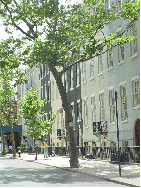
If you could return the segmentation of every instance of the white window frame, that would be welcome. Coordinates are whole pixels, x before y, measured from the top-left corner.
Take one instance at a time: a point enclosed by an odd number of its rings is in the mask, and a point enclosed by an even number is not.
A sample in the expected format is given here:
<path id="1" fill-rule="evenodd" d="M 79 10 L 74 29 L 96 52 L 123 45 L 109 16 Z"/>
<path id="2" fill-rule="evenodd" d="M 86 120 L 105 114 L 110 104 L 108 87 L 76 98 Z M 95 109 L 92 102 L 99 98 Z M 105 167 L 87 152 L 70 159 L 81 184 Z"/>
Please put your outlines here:
<path id="1" fill-rule="evenodd" d="M 116 0 L 117 11 L 120 11 L 122 7 L 122 0 Z"/>
<path id="2" fill-rule="evenodd" d="M 41 63 L 40 67 L 40 71 L 41 79 L 43 78 L 43 65 Z"/>
<path id="3" fill-rule="evenodd" d="M 71 108 L 73 120 L 73 130 L 75 130 L 75 117 L 74 106 L 74 102 L 71 103 Z"/>
<path id="4" fill-rule="evenodd" d="M 118 45 L 118 54 L 119 64 L 121 64 L 125 62 L 125 55 L 124 50 L 125 52 L 124 48 L 124 44 L 120 45 Z M 117 35 L 121 37 L 122 29 L 122 28 L 118 29 L 117 30 Z"/>
<path id="5" fill-rule="evenodd" d="M 86 83 L 86 62 L 84 62 L 86 61 L 82 62 L 82 80 L 83 78 L 82 83 Z"/>
<path id="6" fill-rule="evenodd" d="M 107 56 L 108 68 L 109 69 L 113 68 L 113 54 L 112 49 L 109 49 L 107 53 Z"/>
<path id="7" fill-rule="evenodd" d="M 41 100 L 43 100 L 43 85 L 41 88 Z"/>
<path id="8" fill-rule="evenodd" d="M 73 66 L 70 70 L 70 90 L 73 90 L 74 86 L 73 88 Z"/>
<path id="9" fill-rule="evenodd" d="M 133 109 L 137 109 L 140 108 L 140 84 L 139 75 L 136 76 L 132 78 L 131 77 L 132 84 L 133 98 Z M 136 85 L 137 87 L 138 88 L 135 87 Z"/>
<path id="10" fill-rule="evenodd" d="M 110 114 L 110 124 L 115 122 L 115 121 L 116 115 L 115 117 L 116 113 L 115 100 L 115 93 L 114 88 L 113 88 L 109 90 L 109 100 Z"/>
<path id="11" fill-rule="evenodd" d="M 121 109 L 121 121 L 124 122 L 127 120 L 128 120 L 128 116 L 127 105 L 127 98 L 126 85 L 126 81 L 123 82 L 122 81 L 120 85 L 119 83 L 120 89 L 120 95 Z"/>
<path id="12" fill-rule="evenodd" d="M 50 100 L 50 81 L 48 81 L 47 88 L 47 102 L 51 101 Z"/>
<path id="13" fill-rule="evenodd" d="M 104 99 L 104 91 L 103 90 L 99 92 L 99 97 L 100 111 L 100 121 L 105 121 L 105 112 Z"/>
<path id="14" fill-rule="evenodd" d="M 103 67 L 102 56 L 102 52 L 98 57 L 98 75 L 101 75 L 103 72 Z"/>
<path id="15" fill-rule="evenodd" d="M 77 100 L 77 122 L 81 121 L 81 113 L 80 108 L 81 110 L 80 105 L 80 100 L 81 99 Z"/>
<path id="16" fill-rule="evenodd" d="M 68 81 L 67 76 L 67 72 L 65 72 L 65 80 L 66 90 L 66 94 L 68 91 Z"/>
<path id="17" fill-rule="evenodd" d="M 95 94 L 91 95 L 91 109 L 92 117 L 91 115 L 92 119 L 92 125 L 93 127 L 93 122 L 96 122 L 96 105 Z"/>
<path id="18" fill-rule="evenodd" d="M 45 84 L 45 102 L 47 102 L 47 84 Z"/>
<path id="19" fill-rule="evenodd" d="M 94 77 L 94 59 L 95 58 L 91 59 L 90 64 L 90 79 L 93 79 Z"/>
<path id="20" fill-rule="evenodd" d="M 136 55 L 138 51 L 137 42 L 137 29 L 136 22 L 134 22 L 132 26 L 130 28 L 130 34 L 134 36 L 136 38 L 134 40 L 130 41 L 130 55 L 131 57 L 135 55 L 135 53 Z"/>
<path id="21" fill-rule="evenodd" d="M 76 87 L 79 87 L 80 85 L 80 64 L 79 62 L 76 66 L 77 72 L 77 80 Z"/>
<path id="22" fill-rule="evenodd" d="M 88 128 L 88 97 L 84 97 L 86 98 L 83 98 L 83 124 L 85 128 Z"/>

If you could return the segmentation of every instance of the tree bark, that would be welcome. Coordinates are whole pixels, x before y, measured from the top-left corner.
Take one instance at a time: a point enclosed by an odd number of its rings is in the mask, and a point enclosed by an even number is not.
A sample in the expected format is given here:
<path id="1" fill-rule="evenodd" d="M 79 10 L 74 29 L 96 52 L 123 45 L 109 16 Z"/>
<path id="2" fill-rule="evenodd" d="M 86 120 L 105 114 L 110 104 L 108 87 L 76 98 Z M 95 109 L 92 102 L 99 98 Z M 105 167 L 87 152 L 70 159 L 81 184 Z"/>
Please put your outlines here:
<path id="1" fill-rule="evenodd" d="M 16 153 L 15 144 L 14 138 L 13 127 L 10 120 L 11 115 L 11 111 L 9 111 L 8 122 L 10 128 L 11 138 L 12 145 L 13 157 L 16 157 Z"/>
<path id="2" fill-rule="evenodd" d="M 15 144 L 14 137 L 13 128 L 11 124 L 11 122 L 9 125 L 11 134 L 12 148 L 13 153 L 13 157 L 16 157 L 16 153 Z"/>
<path id="3" fill-rule="evenodd" d="M 1 139 L 3 146 L 3 148 L 2 155 L 6 155 L 5 146 L 5 142 L 4 129 L 3 125 L 1 123 Z"/>
<path id="4" fill-rule="evenodd" d="M 67 123 L 66 127 L 68 131 L 69 141 L 70 160 L 70 168 L 79 168 L 78 156 L 77 154 L 76 143 L 74 134 L 73 127 L 70 127 L 69 124 L 71 122 L 73 122 L 73 119 L 69 104 L 68 99 L 66 94 L 65 89 L 63 85 L 61 77 L 60 77 L 58 72 L 54 66 L 55 65 L 49 64 L 50 71 L 51 71 L 56 81 L 61 98 L 62 102 L 63 109 L 64 109 L 67 121 Z"/>

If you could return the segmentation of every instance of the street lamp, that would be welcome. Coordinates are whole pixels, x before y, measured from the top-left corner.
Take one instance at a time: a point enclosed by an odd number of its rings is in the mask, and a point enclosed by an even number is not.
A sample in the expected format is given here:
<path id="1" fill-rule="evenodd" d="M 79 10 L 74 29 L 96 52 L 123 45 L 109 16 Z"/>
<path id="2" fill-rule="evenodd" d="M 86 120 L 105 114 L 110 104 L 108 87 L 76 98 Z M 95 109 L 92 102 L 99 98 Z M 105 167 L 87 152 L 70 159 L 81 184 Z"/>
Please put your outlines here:
<path id="1" fill-rule="evenodd" d="M 118 153 L 119 167 L 119 175 L 121 178 L 121 172 L 120 159 L 120 153 L 119 140 L 119 132 L 118 119 L 118 112 L 117 103 L 117 99 L 118 95 L 116 90 L 115 92 L 115 96 L 116 106 L 116 111 L 117 125 L 117 132 L 118 146 Z"/>

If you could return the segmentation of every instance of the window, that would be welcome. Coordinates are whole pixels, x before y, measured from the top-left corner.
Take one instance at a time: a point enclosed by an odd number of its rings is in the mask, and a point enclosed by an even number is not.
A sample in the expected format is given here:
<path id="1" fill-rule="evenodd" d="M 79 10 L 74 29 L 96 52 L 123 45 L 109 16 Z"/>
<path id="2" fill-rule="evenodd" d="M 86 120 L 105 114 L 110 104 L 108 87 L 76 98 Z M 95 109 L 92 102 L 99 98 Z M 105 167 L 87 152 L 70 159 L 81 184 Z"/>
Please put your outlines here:
<path id="1" fill-rule="evenodd" d="M 39 77 L 39 81 L 41 78 L 41 76 L 40 69 L 38 69 Z"/>
<path id="2" fill-rule="evenodd" d="M 93 58 L 90 62 L 90 78 L 94 78 L 94 60 Z"/>
<path id="3" fill-rule="evenodd" d="M 40 66 L 40 75 L 42 79 L 43 77 L 43 72 L 42 68 L 43 68 L 41 64 Z"/>
<path id="4" fill-rule="evenodd" d="M 43 87 L 41 87 L 41 100 L 43 100 Z"/>
<path id="5" fill-rule="evenodd" d="M 83 103 L 84 105 L 84 118 L 83 119 L 85 128 L 89 127 L 88 126 L 88 109 L 87 100 L 86 98 L 83 102 L 85 103 Z"/>
<path id="6" fill-rule="evenodd" d="M 68 83 L 67 76 L 67 72 L 65 72 L 65 84 L 66 92 L 68 92 Z"/>
<path id="7" fill-rule="evenodd" d="M 103 66 L 102 59 L 102 55 L 101 53 L 98 57 L 98 74 L 102 73 L 103 71 Z"/>
<path id="8" fill-rule="evenodd" d="M 133 95 L 133 107 L 136 107 L 140 105 L 140 87 L 139 80 L 136 80 L 132 81 Z"/>
<path id="9" fill-rule="evenodd" d="M 77 100 L 77 121 L 81 121 L 81 111 L 80 104 L 80 100 L 81 99 Z"/>
<path id="10" fill-rule="evenodd" d="M 43 76 L 45 76 L 46 68 L 44 64 L 43 67 Z"/>
<path id="11" fill-rule="evenodd" d="M 130 42 L 130 51 L 132 57 L 136 52 L 137 54 L 137 30 L 136 25 L 134 22 L 130 29 L 130 34 L 136 38 Z"/>
<path id="12" fill-rule="evenodd" d="M 118 53 L 119 63 L 124 60 L 124 45 L 119 45 L 118 48 Z M 122 31 L 121 29 L 118 33 L 117 31 L 117 35 L 120 37 L 122 37 Z"/>
<path id="13" fill-rule="evenodd" d="M 100 109 L 100 121 L 105 121 L 105 117 L 104 106 L 104 92 L 100 93 L 99 95 Z"/>
<path id="14" fill-rule="evenodd" d="M 75 129 L 75 117 L 74 106 L 74 102 L 71 103 L 71 107 L 72 113 L 73 121 L 74 131 Z"/>
<path id="15" fill-rule="evenodd" d="M 105 0 L 105 11 L 108 12 L 110 8 L 110 0 Z"/>
<path id="16" fill-rule="evenodd" d="M 48 82 L 47 89 L 47 95 L 48 93 L 47 97 L 47 101 L 50 101 L 50 82 Z"/>
<path id="17" fill-rule="evenodd" d="M 96 109 L 95 96 L 93 96 L 92 98 L 91 96 L 91 101 L 92 115 L 92 126 L 94 121 L 95 123 L 96 121 Z"/>
<path id="18" fill-rule="evenodd" d="M 128 118 L 127 109 L 127 100 L 126 87 L 127 86 L 124 85 L 120 86 L 120 90 L 121 104 L 121 120 L 123 121 L 127 119 Z"/>
<path id="19" fill-rule="evenodd" d="M 115 120 L 115 96 L 114 89 L 110 90 L 109 91 L 109 99 L 110 113 L 110 123 L 114 122 Z"/>
<path id="20" fill-rule="evenodd" d="M 122 4 L 122 0 L 116 0 L 116 6 L 118 11 L 122 10 L 121 9 Z"/>
<path id="21" fill-rule="evenodd" d="M 52 99 L 54 99 L 54 81 L 52 81 Z"/>
<path id="22" fill-rule="evenodd" d="M 109 49 L 108 52 L 108 60 L 107 58 L 108 64 L 108 69 L 111 67 L 113 67 L 113 62 L 112 53 L 112 49 Z"/>
<path id="23" fill-rule="evenodd" d="M 47 103 L 47 84 L 45 84 L 45 100 Z"/>
<path id="24" fill-rule="evenodd" d="M 73 66 L 70 70 L 70 89 L 73 89 Z"/>
<path id="25" fill-rule="evenodd" d="M 77 71 L 76 69 L 77 75 L 76 79 L 77 81 L 76 85 L 79 86 L 80 84 L 80 64 L 77 64 L 76 67 Z"/>
<path id="26" fill-rule="evenodd" d="M 87 82 L 86 81 L 86 62 L 83 62 L 82 65 L 82 69 L 83 79 L 83 83 Z"/>

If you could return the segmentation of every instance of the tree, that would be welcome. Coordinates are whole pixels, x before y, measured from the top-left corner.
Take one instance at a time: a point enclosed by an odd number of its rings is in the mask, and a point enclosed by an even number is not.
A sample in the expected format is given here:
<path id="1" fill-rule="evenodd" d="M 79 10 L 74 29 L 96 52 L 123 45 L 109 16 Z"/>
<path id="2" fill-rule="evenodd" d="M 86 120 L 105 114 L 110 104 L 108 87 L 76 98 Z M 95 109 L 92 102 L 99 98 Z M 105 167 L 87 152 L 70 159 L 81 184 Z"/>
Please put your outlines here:
<path id="1" fill-rule="evenodd" d="M 50 133 L 52 129 L 52 125 L 55 119 L 56 115 L 56 113 L 54 113 L 49 121 L 45 121 L 41 119 L 41 115 L 44 114 L 43 107 L 44 109 L 44 101 L 42 100 L 39 102 L 38 90 L 36 89 L 35 88 L 35 92 L 32 88 L 31 91 L 27 91 L 24 98 L 19 98 L 18 103 L 19 103 L 21 107 L 19 110 L 25 120 L 25 123 L 28 127 L 27 133 L 33 138 L 36 140 L 37 139 L 41 139 L 42 137 L 43 136 L 47 134 L 45 133 Z M 36 154 L 36 158 L 37 160 L 37 156 Z"/>
<path id="2" fill-rule="evenodd" d="M 120 12 L 117 11 L 117 7 L 112 4 L 110 10 L 105 9 L 105 3 L 109 0 L 84 0 L 84 3 L 73 5 L 60 5 L 58 0 L 49 0 L 51 1 L 37 0 L 32 1 L 26 0 L 22 0 L 18 1 L 14 0 L 8 0 L 6 1 L 0 0 L 1 10 L 1 16 L 4 20 L 4 25 L 6 26 L 7 32 L 12 32 L 12 28 L 19 30 L 23 35 L 22 39 L 34 42 L 30 46 L 28 43 L 23 55 L 23 61 L 31 67 L 38 63 L 43 64 L 47 63 L 56 81 L 62 101 L 62 105 L 66 114 L 67 122 L 66 127 L 68 131 L 70 147 L 70 167 L 79 167 L 73 128 L 68 124 L 73 121 L 67 96 L 61 79 L 62 75 L 74 65 L 88 60 L 93 58 L 101 53 L 104 53 L 115 46 L 130 42 L 134 37 L 125 35 L 126 32 L 130 27 L 140 16 L 140 10 L 139 1 L 135 0 L 135 2 L 127 2 L 123 4 Z M 127 27 L 123 31 L 120 36 L 113 34 L 109 34 L 109 36 L 104 36 L 103 28 L 107 25 L 120 18 L 127 19 L 129 20 Z M 56 66 L 62 66 L 63 70 L 60 72 L 57 71 Z M 102 39 L 97 37 L 100 31 L 103 35 Z"/>
<path id="3" fill-rule="evenodd" d="M 16 93 L 17 94 L 16 90 L 16 86 L 21 83 L 27 81 L 24 71 L 18 68 L 19 66 L 20 57 L 15 52 L 16 48 L 17 48 L 14 44 L 14 40 L 11 38 L 1 42 L 0 45 L 0 50 L 1 48 L 0 55 L 0 120 L 2 129 L 3 143 L 3 154 L 5 154 L 5 142 L 3 126 L 7 124 L 10 128 L 11 137 L 13 153 L 13 157 L 16 157 L 16 152 L 14 139 L 13 126 L 17 121 L 16 115 L 12 113 L 13 111 L 14 101 L 12 97 L 15 97 Z M 20 46 L 21 45 L 18 45 L 18 50 Z"/>

